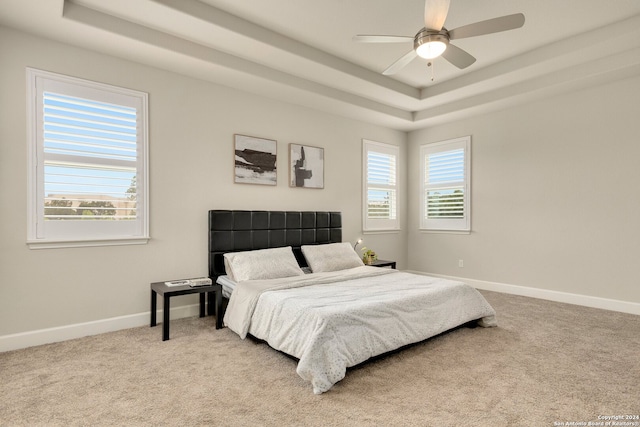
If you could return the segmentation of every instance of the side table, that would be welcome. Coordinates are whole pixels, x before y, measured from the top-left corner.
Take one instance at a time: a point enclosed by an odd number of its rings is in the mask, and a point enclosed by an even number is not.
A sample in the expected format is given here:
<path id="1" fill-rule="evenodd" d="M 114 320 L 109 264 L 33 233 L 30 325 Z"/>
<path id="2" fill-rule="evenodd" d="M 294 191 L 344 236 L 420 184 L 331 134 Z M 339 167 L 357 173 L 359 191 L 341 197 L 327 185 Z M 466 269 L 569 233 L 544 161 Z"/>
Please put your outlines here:
<path id="1" fill-rule="evenodd" d="M 375 261 L 369 266 L 380 267 L 391 267 L 392 269 L 396 269 L 396 261 L 382 260 L 379 259 Z"/>
<path id="2" fill-rule="evenodd" d="M 207 286 L 193 287 L 188 285 L 178 286 L 168 286 L 163 282 L 155 282 L 151 284 L 151 312 L 150 327 L 156 326 L 157 294 L 163 296 L 163 329 L 162 340 L 164 341 L 169 339 L 170 307 L 170 301 L 171 297 L 198 293 L 200 296 L 200 317 L 205 317 L 205 297 L 208 296 L 208 315 L 216 314 L 216 329 L 222 328 L 222 316 L 220 315 L 222 310 L 222 285 L 215 283 Z"/>

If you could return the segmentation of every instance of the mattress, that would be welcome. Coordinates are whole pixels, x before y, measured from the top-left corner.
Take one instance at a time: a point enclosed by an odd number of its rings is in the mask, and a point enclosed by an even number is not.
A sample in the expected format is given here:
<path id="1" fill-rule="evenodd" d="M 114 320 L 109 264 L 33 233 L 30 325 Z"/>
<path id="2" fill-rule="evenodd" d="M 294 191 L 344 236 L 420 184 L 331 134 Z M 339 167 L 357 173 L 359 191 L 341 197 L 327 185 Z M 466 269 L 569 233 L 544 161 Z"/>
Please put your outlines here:
<path id="1" fill-rule="evenodd" d="M 231 296 L 237 285 L 236 281 L 231 280 L 228 275 L 219 276 L 215 283 L 221 284 L 223 289 L 222 292 L 223 297 L 229 299 Z M 312 272 L 309 267 L 301 267 L 302 271 L 306 274 L 311 274 Z"/>
<path id="2" fill-rule="evenodd" d="M 228 300 L 236 287 L 237 283 L 231 280 L 228 275 L 222 275 L 224 276 L 219 276 L 216 281 L 216 283 L 220 284 L 222 287 L 222 293 L 223 297 L 227 298 Z"/>

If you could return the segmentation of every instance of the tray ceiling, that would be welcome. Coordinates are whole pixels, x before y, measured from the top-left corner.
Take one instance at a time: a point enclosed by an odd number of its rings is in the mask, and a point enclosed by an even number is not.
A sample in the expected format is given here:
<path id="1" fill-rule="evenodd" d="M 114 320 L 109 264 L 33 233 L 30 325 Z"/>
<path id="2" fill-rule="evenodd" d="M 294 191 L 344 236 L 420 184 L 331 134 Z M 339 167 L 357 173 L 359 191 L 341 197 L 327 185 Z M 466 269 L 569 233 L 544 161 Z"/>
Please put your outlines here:
<path id="1" fill-rule="evenodd" d="M 614 0 L 607 2 L 592 0 L 452 0 L 445 27 L 451 28 L 499 16 L 521 12 L 527 17 L 522 29 L 455 41 L 457 45 L 477 58 L 476 63 L 464 70 L 457 69 L 441 58 L 434 60 L 430 69 L 424 59 L 417 59 L 395 76 L 382 76 L 382 71 L 411 48 L 411 44 L 365 44 L 352 42 L 355 34 L 388 34 L 413 36 L 422 26 L 424 0 L 327 0 L 321 1 L 277 0 L 4 0 L 0 4 L 0 24 L 71 44 L 125 58 L 269 97 L 401 130 L 412 130 L 566 91 L 640 74 L 640 3 L 636 0 Z"/>

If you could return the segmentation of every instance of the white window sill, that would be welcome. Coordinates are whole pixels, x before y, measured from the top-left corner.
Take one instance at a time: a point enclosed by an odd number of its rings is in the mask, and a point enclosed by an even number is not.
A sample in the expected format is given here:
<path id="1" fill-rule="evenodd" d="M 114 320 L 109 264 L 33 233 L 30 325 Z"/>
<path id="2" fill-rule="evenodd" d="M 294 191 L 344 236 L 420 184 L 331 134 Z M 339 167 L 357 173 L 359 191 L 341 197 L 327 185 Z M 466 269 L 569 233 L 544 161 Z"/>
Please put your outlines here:
<path id="1" fill-rule="evenodd" d="M 363 230 L 362 233 L 365 234 L 395 234 L 401 232 L 401 229 L 377 229 L 375 230 Z"/>
<path id="2" fill-rule="evenodd" d="M 422 233 L 429 234 L 471 234 L 471 230 L 446 230 L 426 229 L 420 229 L 421 234 Z"/>
<path id="3" fill-rule="evenodd" d="M 28 240 L 27 244 L 30 249 L 48 249 L 67 248 L 86 247 L 109 246 L 132 245 L 147 244 L 150 237 L 123 238 L 103 239 L 71 240 Z"/>

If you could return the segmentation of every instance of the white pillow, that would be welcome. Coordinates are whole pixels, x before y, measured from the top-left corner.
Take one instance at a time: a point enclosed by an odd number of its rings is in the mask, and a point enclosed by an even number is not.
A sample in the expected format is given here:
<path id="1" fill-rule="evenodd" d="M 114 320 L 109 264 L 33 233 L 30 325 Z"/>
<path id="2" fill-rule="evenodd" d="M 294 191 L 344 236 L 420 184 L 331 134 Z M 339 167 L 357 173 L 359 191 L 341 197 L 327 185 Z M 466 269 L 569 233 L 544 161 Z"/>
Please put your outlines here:
<path id="1" fill-rule="evenodd" d="M 301 249 L 309 265 L 314 273 L 319 272 L 325 272 L 342 270 L 356 267 L 363 266 L 363 262 L 348 241 L 342 243 L 338 243 L 315 245 L 302 246 Z"/>
<path id="2" fill-rule="evenodd" d="M 287 277 L 300 275 L 304 275 L 290 247 L 277 248 L 240 252 L 233 252 L 224 254 L 225 269 L 227 274 L 233 281 L 238 282 L 249 280 L 270 279 Z"/>

